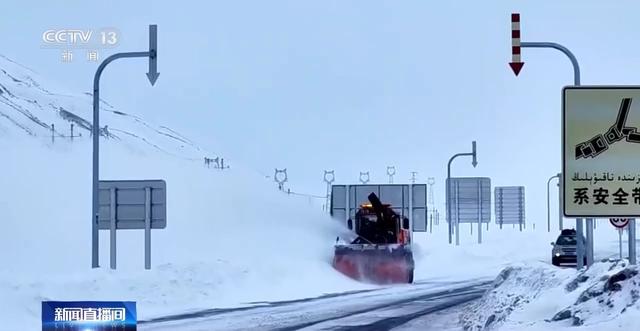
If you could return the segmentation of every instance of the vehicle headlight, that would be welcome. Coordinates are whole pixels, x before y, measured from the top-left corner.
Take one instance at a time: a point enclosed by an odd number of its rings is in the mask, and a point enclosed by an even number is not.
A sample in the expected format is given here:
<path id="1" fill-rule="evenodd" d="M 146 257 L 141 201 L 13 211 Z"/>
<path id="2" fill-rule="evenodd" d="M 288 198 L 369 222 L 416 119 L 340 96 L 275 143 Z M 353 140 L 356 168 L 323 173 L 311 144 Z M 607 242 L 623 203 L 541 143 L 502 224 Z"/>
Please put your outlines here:
<path id="1" fill-rule="evenodd" d="M 557 257 L 559 257 L 561 254 L 558 252 L 556 252 L 555 255 Z"/>

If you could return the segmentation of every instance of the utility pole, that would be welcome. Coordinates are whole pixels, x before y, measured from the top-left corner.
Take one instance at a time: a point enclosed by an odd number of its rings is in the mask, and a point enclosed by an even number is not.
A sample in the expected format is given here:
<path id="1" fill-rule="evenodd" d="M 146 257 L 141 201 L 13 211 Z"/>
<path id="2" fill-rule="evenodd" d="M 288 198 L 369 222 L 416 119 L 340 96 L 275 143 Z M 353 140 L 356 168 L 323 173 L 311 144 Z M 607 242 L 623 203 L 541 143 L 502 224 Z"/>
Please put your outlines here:
<path id="1" fill-rule="evenodd" d="M 370 180 L 370 178 L 369 171 L 365 172 L 360 172 L 359 181 L 360 179 L 361 184 L 367 184 Z"/>
<path id="2" fill-rule="evenodd" d="M 393 184 L 393 176 L 395 175 L 396 171 L 395 166 L 387 166 L 387 174 L 389 177 L 389 184 Z"/>
<path id="3" fill-rule="evenodd" d="M 325 170 L 324 169 L 324 174 L 323 178 L 325 183 L 327 184 L 326 195 L 326 201 L 325 205 L 327 210 L 330 210 L 330 204 L 331 190 L 332 184 L 335 180 L 335 177 L 334 170 L 329 171 Z"/>
<path id="4" fill-rule="evenodd" d="M 281 170 L 275 168 L 274 179 L 274 181 L 278 184 L 278 188 L 281 192 L 283 189 L 284 183 L 288 181 L 287 169 L 285 168 Z"/>

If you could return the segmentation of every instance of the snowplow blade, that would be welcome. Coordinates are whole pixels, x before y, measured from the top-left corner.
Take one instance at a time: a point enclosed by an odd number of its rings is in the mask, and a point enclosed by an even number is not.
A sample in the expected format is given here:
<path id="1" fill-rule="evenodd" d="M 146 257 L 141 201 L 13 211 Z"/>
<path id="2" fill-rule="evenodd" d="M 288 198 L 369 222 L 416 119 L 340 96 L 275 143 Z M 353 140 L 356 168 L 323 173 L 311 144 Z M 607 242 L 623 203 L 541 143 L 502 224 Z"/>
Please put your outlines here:
<path id="1" fill-rule="evenodd" d="M 337 270 L 349 277 L 360 281 L 378 284 L 405 283 L 412 283 L 414 265 L 412 253 L 409 246 L 396 244 L 390 245 L 360 244 L 352 244 L 348 245 L 336 245 L 333 262 L 333 267 Z"/>

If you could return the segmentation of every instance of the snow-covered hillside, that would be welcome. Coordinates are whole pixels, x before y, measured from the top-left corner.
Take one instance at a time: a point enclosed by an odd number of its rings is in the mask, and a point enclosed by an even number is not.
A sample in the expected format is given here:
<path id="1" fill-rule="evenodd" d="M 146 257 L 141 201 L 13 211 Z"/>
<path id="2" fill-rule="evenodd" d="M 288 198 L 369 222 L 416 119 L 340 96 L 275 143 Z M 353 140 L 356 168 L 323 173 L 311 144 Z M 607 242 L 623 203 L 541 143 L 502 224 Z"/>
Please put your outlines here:
<path id="1" fill-rule="evenodd" d="M 108 270 L 108 232 L 101 235 L 101 270 L 90 270 L 90 221 L 91 168 L 89 143 L 55 144 L 52 148 L 28 137 L 20 139 L 0 140 L 0 149 L 10 162 L 2 162 L 0 174 L 0 217 L 3 229 L 0 233 L 0 295 L 3 299 L 0 315 L 2 321 L 28 321 L 28 330 L 38 329 L 40 316 L 40 300 L 138 300 L 141 318 L 195 309 L 235 305 L 253 301 L 284 299 L 369 287 L 350 280 L 333 270 L 330 265 L 333 241 L 344 230 L 317 207 L 309 208 L 308 202 L 294 199 L 278 191 L 270 181 L 239 165 L 223 171 L 206 168 L 199 163 L 187 162 L 161 153 L 137 155 L 112 141 L 103 143 L 102 179 L 166 179 L 168 195 L 168 224 L 166 229 L 152 231 L 152 271 L 145 271 L 143 267 L 143 233 L 139 231 L 122 231 L 118 233 L 118 271 Z"/>
<path id="2" fill-rule="evenodd" d="M 108 234 L 102 232 L 100 251 L 101 269 L 91 270 L 90 258 L 91 149 L 89 135 L 91 127 L 91 95 L 62 92 L 58 86 L 19 64 L 0 56 L 0 148 L 3 160 L 0 164 L 0 262 L 1 330 L 39 329 L 41 300 L 136 300 L 139 305 L 141 318 L 190 310 L 241 304 L 254 301 L 285 299 L 369 287 L 355 282 L 334 271 L 330 265 L 333 241 L 346 230 L 307 200 L 285 195 L 252 168 L 233 163 L 230 169 L 221 170 L 203 167 L 202 157 L 214 157 L 185 136 L 166 127 L 149 124 L 135 114 L 140 112 L 119 110 L 103 101 L 101 107 L 101 149 L 101 179 L 163 179 L 167 181 L 168 201 L 168 227 L 152 232 L 152 270 L 146 272 L 143 267 L 143 233 L 139 231 L 122 231 L 118 233 L 118 271 L 108 270 Z M 80 136 L 72 141 L 68 138 L 71 122 Z M 55 126 L 55 143 L 51 144 L 51 123 Z"/>
<path id="3" fill-rule="evenodd" d="M 50 140 L 52 136 L 57 140 L 70 139 L 72 123 L 74 127 L 73 136 L 80 135 L 76 139 L 89 138 L 92 126 L 92 93 L 70 93 L 58 84 L 42 77 L 32 70 L 0 54 L 0 137 L 28 135 L 34 137 L 40 137 L 42 141 Z M 207 154 L 202 148 L 188 138 L 166 126 L 148 123 L 136 114 L 144 113 L 145 109 L 128 111 L 117 108 L 101 99 L 100 108 L 101 136 L 117 141 L 139 153 L 144 153 L 150 150 L 156 150 L 173 156 L 190 160 L 202 160 Z"/>
<path id="4" fill-rule="evenodd" d="M 34 330 L 40 328 L 40 302 L 44 300 L 130 300 L 138 302 L 139 319 L 144 319 L 196 310 L 244 305 L 254 302 L 292 299 L 374 287 L 350 280 L 334 270 L 330 265 L 336 236 L 345 236 L 345 227 L 328 216 L 314 200 L 280 192 L 251 166 L 234 163 L 230 169 L 222 170 L 204 167 L 201 157 L 212 156 L 194 142 L 166 127 L 151 125 L 131 111 L 121 111 L 103 101 L 101 149 L 101 179 L 163 179 L 167 182 L 168 228 L 152 232 L 152 271 L 143 269 L 143 233 L 139 231 L 118 231 L 118 271 L 108 270 L 108 232 L 101 233 L 100 257 L 102 269 L 90 269 L 91 233 L 90 220 L 91 198 L 91 147 L 88 133 L 91 126 L 91 95 L 58 92 L 56 83 L 50 83 L 30 70 L 5 58 L 0 57 L 0 177 L 0 310 L 1 330 Z M 432 280 L 463 281 L 494 278 L 502 269 L 517 261 L 538 278 L 528 283 L 543 288 L 538 282 L 542 276 L 558 280 L 547 284 L 550 289 L 576 274 L 574 270 L 558 270 L 548 265 L 551 252 L 550 242 L 558 235 L 554 232 L 548 233 L 537 219 L 538 229 L 529 228 L 522 232 L 508 227 L 500 231 L 493 223 L 480 246 L 466 224 L 461 227 L 461 246 L 447 244 L 445 220 L 431 233 L 413 233 L 417 281 Z M 615 255 L 617 234 L 610 226 L 602 225 L 595 230 L 597 259 Z M 70 141 L 65 128 L 72 122 L 83 137 Z M 51 123 L 56 125 L 56 142 L 51 145 Z M 571 317 L 577 310 L 570 307 L 573 302 L 563 301 Z M 474 321 L 487 322 L 479 314 Z"/>

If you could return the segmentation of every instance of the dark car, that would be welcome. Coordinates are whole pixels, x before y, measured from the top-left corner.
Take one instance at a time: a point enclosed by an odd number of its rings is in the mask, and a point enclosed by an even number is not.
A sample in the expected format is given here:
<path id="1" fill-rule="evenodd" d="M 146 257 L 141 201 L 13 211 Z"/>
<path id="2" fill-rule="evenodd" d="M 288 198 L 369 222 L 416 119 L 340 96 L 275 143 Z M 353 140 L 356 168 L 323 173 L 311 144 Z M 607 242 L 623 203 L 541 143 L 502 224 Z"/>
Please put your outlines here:
<path id="1" fill-rule="evenodd" d="M 576 254 L 577 247 L 577 237 L 575 229 L 566 229 L 562 230 L 556 241 L 551 243 L 553 247 L 552 252 L 552 264 L 556 266 L 560 266 L 562 264 L 577 265 L 577 252 Z M 582 236 L 582 240 L 583 246 L 586 242 L 586 239 Z M 586 264 L 586 257 L 584 257 L 584 264 Z"/>

